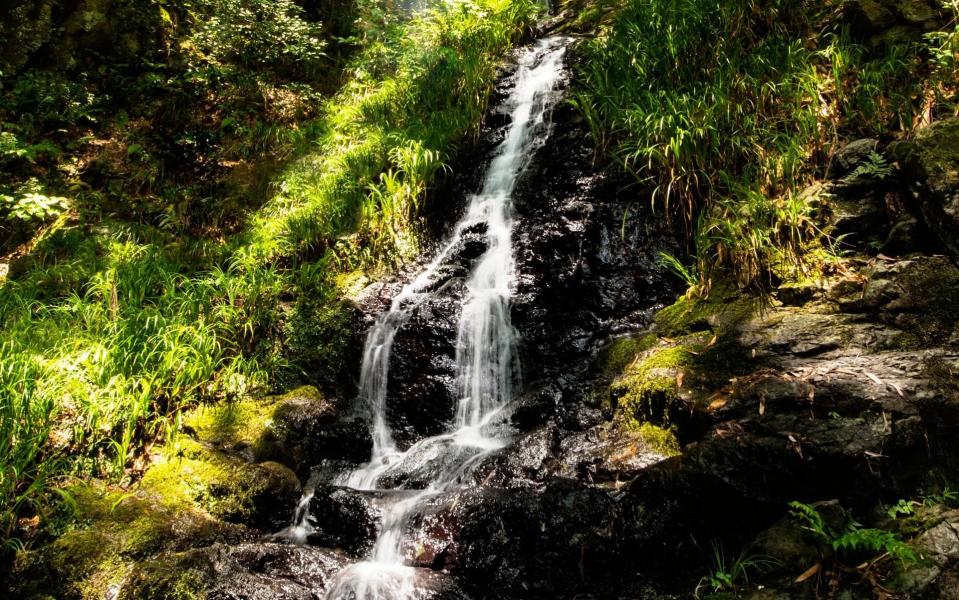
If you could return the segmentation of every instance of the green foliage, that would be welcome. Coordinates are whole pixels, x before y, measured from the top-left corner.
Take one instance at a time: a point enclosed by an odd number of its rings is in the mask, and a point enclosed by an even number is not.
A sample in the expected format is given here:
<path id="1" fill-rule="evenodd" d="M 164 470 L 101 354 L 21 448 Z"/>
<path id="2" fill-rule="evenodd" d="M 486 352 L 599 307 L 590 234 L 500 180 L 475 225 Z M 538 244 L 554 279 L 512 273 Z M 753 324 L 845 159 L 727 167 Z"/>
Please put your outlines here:
<path id="1" fill-rule="evenodd" d="M 881 529 L 867 528 L 849 518 L 843 528 L 836 530 L 827 525 L 815 507 L 799 502 L 789 502 L 791 513 L 805 528 L 826 543 L 842 557 L 853 558 L 864 555 L 874 561 L 889 556 L 903 563 L 916 562 L 919 558 L 914 549 L 896 536 L 893 532 Z"/>
<path id="2" fill-rule="evenodd" d="M 666 268 L 684 282 L 688 288 L 692 288 L 700 282 L 700 278 L 698 274 L 696 265 L 686 266 L 677 258 L 665 252 L 659 252 L 657 262 Z"/>
<path id="3" fill-rule="evenodd" d="M 579 73 L 580 86 L 571 99 L 589 125 L 599 154 L 608 154 L 643 185 L 652 203 L 668 213 L 679 212 L 696 237 L 697 269 L 683 272 L 706 292 L 716 266 L 732 271 L 741 287 L 767 288 L 772 274 L 804 274 L 806 250 L 830 241 L 815 224 L 816 210 L 799 191 L 814 178 L 842 138 L 912 129 L 930 94 L 923 90 L 923 79 L 932 64 L 937 111 L 947 112 L 949 99 L 955 97 L 956 34 L 952 31 L 929 34 L 921 45 L 903 40 L 870 49 L 856 41 L 827 4 L 795 0 L 712 2 L 705 0 L 626 0 L 594 39 L 586 43 Z M 874 161 L 864 166 L 864 175 L 884 177 L 889 165 Z"/>
<path id="4" fill-rule="evenodd" d="M 67 209 L 69 205 L 68 199 L 60 196 L 49 196 L 44 194 L 40 183 L 37 179 L 32 178 L 17 188 L 13 195 L 0 194 L 0 216 L 7 220 L 27 224 L 48 221 L 63 214 Z"/>
<path id="5" fill-rule="evenodd" d="M 315 68 L 324 56 L 325 42 L 321 23 L 306 21 L 303 9 L 291 0 L 205 0 L 198 3 L 193 41 L 206 58 L 217 63 L 236 63 L 251 68 L 290 69 L 296 67 Z"/>
<path id="6" fill-rule="evenodd" d="M 925 46 L 928 50 L 933 68 L 929 82 L 929 86 L 933 93 L 936 103 L 936 108 L 943 114 L 955 114 L 957 107 L 956 103 L 959 92 L 956 85 L 959 80 L 959 21 L 956 17 L 959 13 L 959 3 L 955 0 L 946 0 L 942 3 L 954 17 L 949 28 L 943 31 L 936 31 L 925 34 Z"/>
<path id="7" fill-rule="evenodd" d="M 863 179 L 877 180 L 882 181 L 889 177 L 893 171 L 893 167 L 888 163 L 884 157 L 876 152 L 872 152 L 863 163 L 862 163 L 846 177 L 846 181 L 853 181 Z"/>
<path id="8" fill-rule="evenodd" d="M 577 105 L 591 107 L 586 116 L 615 140 L 613 155 L 640 180 L 654 186 L 653 199 L 667 208 L 679 203 L 688 218 L 692 218 L 694 198 L 723 191 L 725 180 L 740 179 L 777 191 L 800 179 L 809 156 L 822 142 L 817 120 L 819 81 L 809 52 L 794 33 L 809 29 L 809 8 L 796 1 L 776 1 L 760 9 L 753 0 L 731 2 L 632 0 L 619 12 L 609 29 L 586 46 L 586 59 L 582 72 L 586 88 L 577 95 Z"/>
<path id="9" fill-rule="evenodd" d="M 947 485 L 939 492 L 927 495 L 923 499 L 923 504 L 927 506 L 944 505 L 953 508 L 959 507 L 959 493 L 952 489 Z"/>
<path id="10" fill-rule="evenodd" d="M 901 498 L 897 503 L 891 506 L 887 510 L 887 515 L 892 519 L 896 519 L 901 516 L 910 516 L 916 513 L 916 503 Z"/>

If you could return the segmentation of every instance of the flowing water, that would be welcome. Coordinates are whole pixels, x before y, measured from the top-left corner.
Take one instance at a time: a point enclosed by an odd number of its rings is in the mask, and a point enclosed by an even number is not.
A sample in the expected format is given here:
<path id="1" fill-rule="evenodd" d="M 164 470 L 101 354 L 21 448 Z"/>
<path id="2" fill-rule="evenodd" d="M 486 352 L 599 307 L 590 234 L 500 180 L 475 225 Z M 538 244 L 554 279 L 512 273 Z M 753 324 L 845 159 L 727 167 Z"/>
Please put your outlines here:
<path id="1" fill-rule="evenodd" d="M 367 403 L 372 416 L 373 451 L 369 462 L 336 482 L 358 490 L 377 490 L 382 477 L 394 470 L 407 469 L 425 461 L 433 464 L 433 477 L 425 489 L 398 493 L 383 509 L 380 531 L 369 558 L 342 570 L 333 581 L 327 597 L 332 600 L 398 600 L 415 596 L 414 569 L 405 565 L 402 549 L 409 521 L 426 499 L 462 483 L 484 457 L 510 442 L 504 428 L 491 426 L 511 399 L 519 374 L 515 332 L 510 321 L 510 301 L 513 276 L 511 197 L 517 178 L 534 151 L 544 144 L 549 132 L 548 113 L 562 71 L 566 39 L 554 37 L 541 40 L 520 59 L 515 86 L 505 103 L 512 121 L 488 168 L 481 191 L 472 197 L 467 212 L 454 229 L 450 240 L 424 270 L 395 297 L 389 310 L 379 318 L 367 337 L 360 377 L 360 399 Z M 456 381 L 459 403 L 449 433 L 424 439 L 405 451 L 397 449 L 386 416 L 387 387 L 391 349 L 395 335 L 435 286 L 440 268 L 460 241 L 464 231 L 485 225 L 487 249 L 472 267 L 459 323 L 456 350 Z M 306 517 L 309 495 L 301 501 L 292 535 L 302 541 L 311 529 Z"/>

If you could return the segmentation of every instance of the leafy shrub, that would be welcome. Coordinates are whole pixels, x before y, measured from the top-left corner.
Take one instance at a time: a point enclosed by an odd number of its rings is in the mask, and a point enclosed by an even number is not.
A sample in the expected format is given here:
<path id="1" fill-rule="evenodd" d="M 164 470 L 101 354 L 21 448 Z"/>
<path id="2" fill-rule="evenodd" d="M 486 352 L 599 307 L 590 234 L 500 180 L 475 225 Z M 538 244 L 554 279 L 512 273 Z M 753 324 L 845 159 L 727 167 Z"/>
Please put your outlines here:
<path id="1" fill-rule="evenodd" d="M 13 195 L 0 194 L 0 212 L 9 221 L 19 222 L 21 224 L 33 224 L 50 220 L 59 216 L 67 210 L 69 202 L 67 198 L 59 196 L 52 196 L 45 194 L 39 181 L 33 178 L 20 186 Z"/>
<path id="2" fill-rule="evenodd" d="M 200 17 L 193 39 L 199 49 L 211 60 L 218 63 L 236 63 L 248 67 L 280 68 L 290 70 L 302 65 L 309 69 L 316 66 L 324 55 L 325 44 L 321 24 L 305 20 L 303 8 L 291 0 L 204 0 L 198 7 Z"/>

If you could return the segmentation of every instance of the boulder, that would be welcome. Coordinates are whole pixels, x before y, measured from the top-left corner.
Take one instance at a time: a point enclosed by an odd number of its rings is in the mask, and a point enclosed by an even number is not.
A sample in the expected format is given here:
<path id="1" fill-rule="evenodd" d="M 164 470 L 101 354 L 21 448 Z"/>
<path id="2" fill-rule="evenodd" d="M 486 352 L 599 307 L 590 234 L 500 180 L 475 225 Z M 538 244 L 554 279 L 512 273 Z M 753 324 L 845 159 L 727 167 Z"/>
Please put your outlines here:
<path id="1" fill-rule="evenodd" d="M 362 557 L 371 549 L 376 539 L 380 522 L 382 518 L 383 504 L 396 495 L 385 492 L 359 491 L 341 487 L 316 488 L 310 501 L 308 511 L 308 519 L 312 532 L 308 535 L 307 542 L 312 545 L 338 549 L 357 557 Z"/>
<path id="2" fill-rule="evenodd" d="M 280 398 L 273 413 L 273 422 L 269 437 L 269 450 L 264 453 L 274 459 L 284 461 L 302 475 L 324 459 L 337 459 L 358 463 L 368 460 L 372 447 L 368 423 L 365 418 L 342 406 L 329 400 L 312 387 L 302 387 Z"/>
<path id="3" fill-rule="evenodd" d="M 450 277 L 437 282 L 436 288 L 416 307 L 406 323 L 395 335 L 390 356 L 390 372 L 387 401 L 387 418 L 396 441 L 403 447 L 408 447 L 420 439 L 443 433 L 453 418 L 457 402 L 455 375 L 456 342 L 462 301 L 466 294 L 465 280 L 461 277 Z"/>

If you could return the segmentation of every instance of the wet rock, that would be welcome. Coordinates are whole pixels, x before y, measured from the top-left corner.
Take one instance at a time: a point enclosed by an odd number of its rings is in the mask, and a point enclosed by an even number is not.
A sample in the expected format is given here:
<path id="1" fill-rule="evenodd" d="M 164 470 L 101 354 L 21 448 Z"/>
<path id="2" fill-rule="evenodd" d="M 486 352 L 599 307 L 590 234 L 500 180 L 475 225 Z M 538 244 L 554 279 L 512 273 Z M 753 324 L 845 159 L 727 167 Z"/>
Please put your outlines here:
<path id="1" fill-rule="evenodd" d="M 598 594 L 619 582 L 609 580 L 619 564 L 618 543 L 614 532 L 617 510 L 615 503 L 606 493 L 568 480 L 553 480 L 541 492 L 525 488 L 502 489 L 480 488 L 438 497 L 431 501 L 425 512 L 413 521 L 413 530 L 423 532 L 428 538 L 412 540 L 411 553 L 417 563 L 450 570 L 461 582 L 466 590 L 504 598 L 555 597 L 573 597 L 578 591 Z"/>
<path id="2" fill-rule="evenodd" d="M 585 431 L 564 436 L 560 443 L 561 461 L 564 475 L 595 484 L 608 484 L 614 487 L 635 477 L 643 470 L 667 458 L 662 449 L 653 447 L 640 431 L 631 431 L 615 425 L 601 425 Z"/>
<path id="3" fill-rule="evenodd" d="M 377 535 L 378 528 L 382 515 L 382 505 L 396 495 L 384 492 L 361 491 L 340 487 L 316 488 L 309 504 L 309 522 L 314 531 L 308 535 L 308 543 L 315 546 L 339 549 L 358 557 L 365 555 L 372 547 Z"/>
<path id="4" fill-rule="evenodd" d="M 465 267 L 481 256 L 486 252 L 488 245 L 485 223 L 478 223 L 464 229 L 458 247 L 452 250 L 453 255 L 457 258 L 457 263 L 464 266 L 464 271 L 468 271 Z"/>
<path id="5" fill-rule="evenodd" d="M 558 457 L 559 432 L 555 426 L 547 426 L 523 436 L 489 458 L 475 470 L 473 480 L 483 485 L 491 484 L 504 487 L 511 487 L 542 484 L 548 477 L 562 471 Z"/>
<path id="6" fill-rule="evenodd" d="M 387 418 L 397 442 L 403 447 L 408 447 L 419 439 L 443 433 L 452 419 L 456 407 L 455 372 L 456 343 L 462 299 L 466 293 L 465 281 L 461 278 L 453 278 L 446 281 L 417 307 L 407 322 L 395 335 L 390 358 L 390 378 L 388 386 Z"/>
<path id="7" fill-rule="evenodd" d="M 369 458 L 372 445 L 368 431 L 368 424 L 364 418 L 352 415 L 350 411 L 326 398 L 313 388 L 305 387 L 290 393 L 280 399 L 273 413 L 273 422 L 267 443 L 263 444 L 262 455 L 287 463 L 302 475 L 308 473 L 311 467 L 325 459 L 337 459 L 359 463 Z"/>
<path id="8" fill-rule="evenodd" d="M 253 524 L 258 525 L 265 530 L 274 530 L 284 525 L 288 520 L 292 510 L 301 494 L 302 490 L 299 479 L 291 469 L 282 464 L 270 461 L 257 464 L 254 470 L 262 482 L 257 487 L 258 491 L 253 498 L 255 519 Z"/>
<path id="9" fill-rule="evenodd" d="M 934 123 L 918 132 L 913 142 L 896 143 L 890 151 L 901 165 L 912 191 L 916 212 L 921 215 L 926 226 L 935 234 L 942 246 L 954 259 L 959 257 L 959 140 L 959 119 L 954 118 Z"/>
<path id="10" fill-rule="evenodd" d="M 469 596 L 462 590 L 454 578 L 446 574 L 428 569 L 416 569 L 413 581 L 414 590 L 412 600 L 469 600 Z"/>
<path id="11" fill-rule="evenodd" d="M 541 152 L 535 155 L 517 185 L 515 196 L 516 223 L 514 240 L 517 284 L 513 305 L 513 322 L 522 339 L 521 357 L 524 373 L 535 373 L 545 380 L 560 375 L 571 377 L 570 367 L 581 363 L 615 329 L 625 322 L 636 329 L 651 317 L 651 308 L 673 296 L 677 283 L 656 260 L 658 250 L 680 255 L 672 230 L 662 219 L 652 218 L 645 207 L 630 203 L 619 189 L 627 183 L 611 174 L 597 174 L 589 133 L 583 123 L 576 123 L 576 111 L 561 105 L 553 113 L 554 134 L 549 145 L 569 149 L 563 152 Z"/>
<path id="12" fill-rule="evenodd" d="M 547 384 L 541 387 L 526 392 L 512 402 L 510 408 L 510 419 L 512 424 L 521 431 L 529 431 L 549 421 L 558 411 L 564 393 L 556 384 Z"/>
<path id="13" fill-rule="evenodd" d="M 465 461 L 473 459 L 477 450 L 467 443 L 461 445 L 452 434 L 424 440 L 411 447 L 405 454 L 402 460 L 394 463 L 378 480 L 377 487 L 400 488 L 410 490 L 427 489 L 433 482 L 459 477 Z"/>

